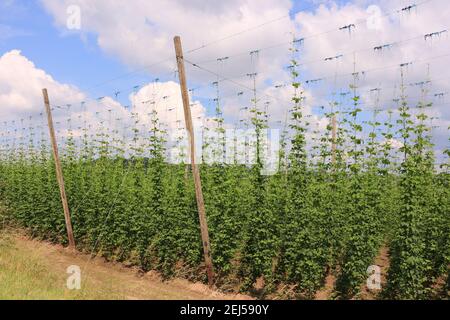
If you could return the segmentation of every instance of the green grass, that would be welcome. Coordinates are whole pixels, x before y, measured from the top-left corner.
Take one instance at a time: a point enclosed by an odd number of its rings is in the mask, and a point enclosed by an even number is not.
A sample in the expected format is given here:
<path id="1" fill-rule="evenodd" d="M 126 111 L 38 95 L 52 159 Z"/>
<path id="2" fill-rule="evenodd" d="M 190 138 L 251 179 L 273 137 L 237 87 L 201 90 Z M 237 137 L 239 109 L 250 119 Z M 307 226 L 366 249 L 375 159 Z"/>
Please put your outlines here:
<path id="1" fill-rule="evenodd" d="M 91 260 L 89 255 L 69 251 L 60 246 L 29 239 L 22 232 L 0 229 L 0 300 L 133 300 L 177 300 L 194 299 L 198 300 L 209 299 L 242 299 L 247 297 L 239 295 L 226 295 L 207 289 L 204 285 L 191 283 L 186 280 L 177 279 L 167 282 L 161 281 L 158 274 L 144 275 L 131 268 L 127 268 L 120 264 L 106 263 L 103 259 L 95 258 Z M 69 265 L 78 265 L 81 269 L 81 290 L 69 290 L 66 286 L 66 282 L 69 275 L 66 271 Z"/>
<path id="2" fill-rule="evenodd" d="M 3 235 L 0 240 L 0 299 L 4 300 L 15 299 L 40 300 L 73 299 L 119 299 L 123 297 L 104 289 L 109 285 L 105 284 L 95 289 L 89 286 L 80 290 L 70 290 L 66 288 L 66 280 L 68 275 L 54 267 L 50 266 L 42 257 L 39 257 L 31 251 L 18 245 L 12 237 Z"/>

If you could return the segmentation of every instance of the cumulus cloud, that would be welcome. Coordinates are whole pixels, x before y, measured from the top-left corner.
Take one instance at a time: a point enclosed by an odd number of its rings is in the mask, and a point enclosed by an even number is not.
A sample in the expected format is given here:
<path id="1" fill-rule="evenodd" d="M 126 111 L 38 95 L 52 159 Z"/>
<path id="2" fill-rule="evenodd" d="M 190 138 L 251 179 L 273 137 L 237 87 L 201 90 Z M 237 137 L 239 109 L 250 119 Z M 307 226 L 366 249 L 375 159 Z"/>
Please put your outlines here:
<path id="1" fill-rule="evenodd" d="M 307 61 L 302 67 L 302 73 L 309 79 L 325 78 L 317 85 L 306 85 L 312 92 L 314 103 L 323 104 L 330 100 L 330 95 L 325 94 L 331 90 L 339 92 L 347 92 L 354 79 L 351 73 L 358 72 L 356 83 L 361 100 L 362 109 L 366 111 L 366 116 L 376 108 L 381 109 L 395 108 L 397 105 L 393 100 L 400 97 L 401 69 L 400 65 L 405 63 L 409 65 L 403 67 L 404 73 L 405 95 L 410 106 L 417 106 L 420 100 L 435 105 L 427 111 L 430 117 L 436 117 L 435 123 L 440 126 L 434 130 L 434 141 L 441 147 L 448 143 L 448 130 L 450 115 L 447 96 L 450 88 L 450 72 L 446 66 L 450 58 L 450 43 L 447 32 L 449 28 L 447 16 L 450 12 L 447 1 L 437 0 L 405 11 L 397 10 L 406 7 L 411 3 L 404 1 L 374 1 L 357 3 L 321 5 L 313 12 L 302 12 L 296 15 L 295 20 L 301 33 L 307 37 L 302 48 L 302 61 Z M 367 6 L 374 3 L 378 5 L 382 14 L 378 16 L 376 25 L 368 23 L 373 12 L 367 10 Z M 339 26 L 343 27 L 355 24 L 350 29 L 338 30 Z M 348 99 L 343 101 L 349 108 L 352 102 Z M 319 35 L 308 38 L 307 35 Z"/>
<path id="2" fill-rule="evenodd" d="M 291 4 L 289 0 L 263 0 L 259 1 L 243 0 L 221 1 L 186 1 L 180 0 L 158 1 L 118 1 L 112 5 L 110 1 L 104 0 L 91 1 L 87 0 L 66 0 L 62 1 L 50 0 L 43 0 L 44 7 L 53 15 L 58 26 L 65 28 L 67 17 L 66 9 L 70 5 L 80 5 L 82 21 L 80 33 L 92 32 L 97 35 L 98 46 L 108 53 L 116 56 L 129 66 L 138 67 L 144 67 L 165 59 L 171 60 L 152 70 L 161 71 L 172 67 L 174 52 L 172 39 L 176 34 L 181 36 L 185 47 L 186 55 L 196 60 L 219 58 L 218 53 L 253 50 L 268 42 L 276 42 L 288 37 L 287 31 L 292 31 L 293 26 L 288 18 L 279 21 L 259 30 L 264 32 L 250 32 L 239 37 L 220 42 L 215 45 L 191 54 L 187 53 L 191 49 L 204 45 L 207 41 L 214 41 L 252 26 L 258 25 L 265 21 L 288 15 Z M 270 60 L 273 64 L 277 58 L 275 54 Z M 239 70 L 239 66 L 230 66 L 234 71 Z"/>
<path id="3" fill-rule="evenodd" d="M 179 85 L 174 82 L 151 83 L 138 88 L 129 94 L 127 106 L 123 105 L 112 97 L 106 96 L 99 99 L 93 99 L 76 87 L 71 85 L 59 83 L 43 70 L 38 68 L 18 50 L 13 50 L 0 57 L 0 115 L 7 127 L 2 129 L 10 132 L 11 137 L 6 137 L 3 131 L 1 140 L 17 138 L 17 134 L 13 130 L 17 129 L 19 121 L 26 121 L 23 126 L 31 126 L 45 128 L 46 126 L 42 93 L 42 88 L 48 88 L 55 126 L 59 137 L 66 138 L 70 133 L 75 137 L 81 137 L 87 129 L 88 134 L 104 133 L 109 132 L 112 138 L 133 139 L 133 129 L 138 128 L 140 132 L 139 139 L 144 139 L 151 128 L 152 115 L 155 111 L 162 128 L 167 131 L 169 135 L 178 135 L 184 131 L 184 116 Z M 199 101 L 193 101 L 191 106 L 192 116 L 197 127 L 201 126 L 205 121 L 205 109 Z"/>
<path id="4" fill-rule="evenodd" d="M 134 106 L 134 112 L 138 113 L 143 121 L 150 122 L 151 118 L 151 113 L 154 109 L 157 111 L 159 120 L 171 129 L 184 128 L 184 114 L 182 101 L 179 84 L 172 81 L 163 83 L 157 82 L 145 85 L 135 95 L 134 93 L 130 94 L 129 99 Z M 199 101 L 191 101 L 191 113 L 193 121 L 201 124 L 205 118 L 205 109 Z"/>
<path id="5" fill-rule="evenodd" d="M 177 34 L 182 36 L 186 59 L 214 72 L 208 73 L 187 63 L 188 79 L 191 86 L 197 88 L 193 97 L 204 103 L 196 117 L 204 117 L 206 105 L 204 101 L 210 101 L 209 113 L 215 108 L 216 88 L 212 83 L 219 80 L 220 102 L 229 125 L 238 123 L 251 104 L 253 81 L 247 74 L 257 72 L 256 84 L 258 103 L 270 112 L 272 125 L 285 122 L 285 112 L 291 108 L 292 89 L 286 84 L 291 80 L 286 66 L 290 64 L 289 42 L 295 37 L 306 39 L 300 48 L 298 60 L 301 65 L 301 78 L 305 87 L 307 115 L 322 128 L 326 127 L 326 120 L 316 111 L 318 106 L 328 106 L 330 101 L 336 99 L 345 107 L 351 107 L 350 94 L 344 98 L 339 94 L 349 91 L 349 85 L 353 82 L 352 73 L 358 71 L 357 86 L 366 119 L 375 106 L 383 109 L 395 107 L 393 100 L 400 95 L 400 64 L 414 62 L 403 70 L 408 102 L 413 106 L 421 99 L 435 104 L 428 112 L 436 118 L 434 136 L 441 150 L 447 142 L 450 113 L 446 106 L 450 75 L 447 67 L 450 43 L 446 32 L 425 39 L 425 35 L 448 29 L 447 18 L 450 9 L 445 0 L 435 0 L 405 11 L 397 10 L 410 5 L 410 1 L 365 0 L 343 3 L 339 1 L 321 1 L 315 10 L 299 12 L 289 19 L 289 10 L 294 6 L 291 0 L 184 1 L 180 0 L 158 1 L 116 1 L 113 6 L 108 0 L 40 0 L 61 31 L 65 30 L 68 5 L 79 5 L 81 9 L 81 35 L 94 34 L 101 49 L 131 68 L 145 68 L 153 76 L 173 70 L 174 60 L 172 37 Z M 168 111 L 168 106 L 181 105 L 177 102 L 163 97 L 170 94 L 156 94 L 152 91 L 158 85 L 150 84 L 142 89 L 146 96 L 135 105 L 145 113 L 150 104 L 148 96 L 156 95 L 162 107 L 161 116 L 173 125 L 183 116 L 181 112 Z M 10 93 L 8 99 L 23 105 L 27 103 Z M 382 16 L 372 19 L 375 12 L 373 5 L 381 10 Z M 425 85 L 425 96 L 421 91 L 420 81 L 432 80 Z M 168 83 L 166 90 L 176 90 L 174 83 Z M 324 78 L 316 83 L 305 81 Z M 139 98 L 131 95 L 130 103 Z M 259 27 L 265 21 L 275 21 Z M 203 47 L 193 52 L 189 49 Z M 338 28 L 353 25 L 342 30 Z M 336 92 L 335 98 L 329 92 Z M 381 46 L 383 50 L 373 50 Z"/>
<path id="6" fill-rule="evenodd" d="M 24 57 L 19 50 L 13 50 L 0 57 L 0 114 L 3 119 L 14 118 L 14 117 L 39 113 L 43 110 L 42 99 L 42 88 L 48 88 L 52 95 L 53 99 L 60 101 L 69 95 L 72 99 L 81 100 L 85 99 L 85 95 L 72 85 L 64 84 L 60 84 L 43 70 L 36 67 L 33 62 Z"/>

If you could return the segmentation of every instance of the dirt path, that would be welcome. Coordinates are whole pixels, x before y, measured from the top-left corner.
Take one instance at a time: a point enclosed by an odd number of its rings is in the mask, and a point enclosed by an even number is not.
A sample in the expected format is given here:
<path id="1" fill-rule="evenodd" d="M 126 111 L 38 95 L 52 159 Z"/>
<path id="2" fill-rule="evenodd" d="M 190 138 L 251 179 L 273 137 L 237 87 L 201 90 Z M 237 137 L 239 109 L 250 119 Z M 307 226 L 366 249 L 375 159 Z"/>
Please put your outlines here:
<path id="1" fill-rule="evenodd" d="M 316 301 L 317 300 L 330 300 L 333 293 L 336 280 L 336 276 L 330 273 L 326 276 L 324 287 L 318 291 L 317 292 L 315 296 Z"/>
<path id="2" fill-rule="evenodd" d="M 108 300 L 117 299 L 142 300 L 142 299 L 201 300 L 226 299 L 253 299 L 248 296 L 236 294 L 225 294 L 212 290 L 200 283 L 193 283 L 183 279 L 176 279 L 164 282 L 156 271 L 144 274 L 136 269 L 126 267 L 119 263 L 110 263 L 101 258 L 90 259 L 89 255 L 70 251 L 62 246 L 34 240 L 22 234 L 8 232 L 6 237 L 0 232 L 0 290 L 0 299 L 104 299 Z M 381 267 L 381 282 L 383 288 L 386 283 L 387 271 L 389 267 L 389 249 L 383 246 L 373 263 Z M 68 290 L 66 284 L 68 276 L 67 269 L 71 265 L 79 266 L 81 270 L 81 290 Z M 323 288 L 317 292 L 315 299 L 320 300 L 332 299 L 336 277 L 332 274 L 328 274 Z M 359 299 L 368 300 L 376 299 L 380 292 L 367 290 L 366 284 L 362 284 Z"/>
<path id="3" fill-rule="evenodd" d="M 200 300 L 211 299 L 251 299 L 242 295 L 227 295 L 211 290 L 205 285 L 198 283 L 192 283 L 186 280 L 179 279 L 163 282 L 155 271 L 143 275 L 136 270 L 117 264 L 109 263 L 99 258 L 89 260 L 88 255 L 70 251 L 60 246 L 29 239 L 22 235 L 9 236 L 8 246 L 2 245 L 2 253 L 0 257 L 0 269 L 4 269 L 3 277 L 7 284 L 0 293 L 0 297 L 7 298 L 11 295 L 15 298 L 48 299 L 130 299 L 134 300 L 145 299 L 196 299 Z M 66 286 L 67 276 L 67 268 L 73 264 L 81 268 L 82 290 L 68 290 Z M 15 281 L 14 275 L 21 272 L 24 274 Z M 25 282 L 30 282 L 35 285 L 30 285 Z M 43 287 L 48 287 L 47 293 Z"/>
<path id="4" fill-rule="evenodd" d="M 389 269 L 390 263 L 389 248 L 386 246 L 382 246 L 380 250 L 376 258 L 375 257 L 374 265 L 379 266 L 381 270 L 381 289 L 385 288 L 387 281 L 387 274 Z M 361 291 L 361 299 L 366 300 L 376 300 L 381 292 L 381 290 L 369 290 L 366 285 L 363 285 Z"/>
<path id="5" fill-rule="evenodd" d="M 380 250 L 374 261 L 374 265 L 379 266 L 381 270 L 381 286 L 383 289 L 387 282 L 387 274 L 389 267 L 390 263 L 389 256 L 389 248 L 386 246 L 382 246 Z M 324 286 L 316 293 L 315 298 L 317 300 L 328 300 L 332 298 L 334 291 L 334 287 L 337 279 L 335 275 L 331 273 L 327 275 Z M 381 291 L 379 290 L 369 290 L 364 282 L 361 286 L 361 292 L 357 299 L 368 300 L 373 300 L 377 299 Z"/>

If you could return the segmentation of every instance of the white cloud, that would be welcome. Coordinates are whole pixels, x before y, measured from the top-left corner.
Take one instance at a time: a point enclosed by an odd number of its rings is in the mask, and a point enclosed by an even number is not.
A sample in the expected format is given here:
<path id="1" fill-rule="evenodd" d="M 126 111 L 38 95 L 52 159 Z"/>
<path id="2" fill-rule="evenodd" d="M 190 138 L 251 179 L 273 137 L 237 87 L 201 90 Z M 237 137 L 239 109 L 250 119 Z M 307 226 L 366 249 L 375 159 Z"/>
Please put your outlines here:
<path id="1" fill-rule="evenodd" d="M 143 87 L 135 94 L 130 94 L 129 99 L 135 107 L 134 112 L 138 113 L 143 121 L 150 122 L 150 113 L 155 109 L 158 113 L 159 120 L 164 123 L 171 129 L 184 128 L 184 113 L 180 90 L 180 86 L 176 83 L 172 81 L 163 83 L 157 82 L 149 84 Z M 205 116 L 205 110 L 199 101 L 191 101 L 191 115 L 193 120 L 201 124 Z"/>
<path id="2" fill-rule="evenodd" d="M 65 84 L 61 84 L 56 81 L 43 70 L 36 68 L 33 62 L 24 57 L 19 50 L 13 50 L 0 57 L 0 114 L 3 119 L 13 118 L 16 116 L 35 114 L 43 111 L 43 107 L 42 88 L 47 88 L 51 93 L 51 98 L 58 101 L 64 100 L 65 97 L 69 96 L 75 100 L 81 100 L 85 99 L 85 95 L 73 86 Z"/>
<path id="3" fill-rule="evenodd" d="M 395 10 L 408 6 L 410 1 L 368 1 L 340 6 L 334 4 L 327 6 L 321 5 L 315 12 L 304 12 L 297 14 L 295 18 L 302 35 L 320 35 L 306 38 L 302 51 L 302 61 L 310 62 L 303 66 L 303 74 L 310 79 L 326 77 L 322 85 L 308 86 L 317 102 L 321 100 L 316 98 L 335 88 L 339 91 L 348 91 L 349 85 L 353 82 L 352 71 L 366 71 L 364 75 L 360 73 L 357 83 L 363 110 L 369 111 L 375 109 L 376 93 L 370 93 L 370 89 L 381 88 L 379 108 L 384 109 L 393 108 L 396 104 L 391 100 L 400 96 L 400 63 L 414 62 L 405 69 L 404 82 L 406 86 L 406 93 L 410 106 L 415 106 L 421 98 L 427 102 L 433 102 L 435 106 L 426 112 L 431 116 L 440 117 L 439 128 L 434 131 L 435 142 L 441 146 L 447 144 L 450 116 L 448 94 L 450 90 L 450 72 L 447 67 L 450 56 L 450 43 L 447 31 L 439 36 L 428 37 L 426 41 L 424 35 L 445 30 L 450 30 L 447 17 L 450 11 L 447 1 L 437 0 L 413 8 L 410 12 L 396 12 Z M 390 12 L 380 19 L 379 28 L 372 28 L 366 23 L 369 16 L 367 5 L 379 4 L 383 12 Z M 421 85 L 411 85 L 429 80 L 432 82 L 425 87 L 429 93 L 422 98 Z M 339 31 L 338 27 L 352 24 L 356 24 L 350 33 L 346 30 Z M 377 52 L 374 47 L 392 43 L 394 45 Z M 343 57 L 327 62 L 323 60 L 328 57 L 335 57 L 342 54 Z M 437 100 L 435 93 L 448 93 Z M 326 95 L 319 104 L 326 103 Z M 347 106 L 351 106 L 351 100 L 346 100 Z"/>
<path id="4" fill-rule="evenodd" d="M 53 16 L 58 26 L 65 28 L 67 16 L 66 9 L 69 5 L 77 4 L 81 7 L 82 25 L 80 33 L 92 32 L 98 36 L 97 40 L 99 47 L 108 53 L 116 56 L 129 66 L 138 67 L 144 67 L 165 59 L 172 60 L 153 70 L 162 71 L 173 66 L 174 49 L 172 40 L 175 35 L 181 35 L 185 51 L 203 45 L 205 41 L 213 41 L 248 28 L 261 24 L 261 22 L 285 16 L 289 13 L 291 5 L 290 0 L 268 0 L 254 1 L 250 0 L 214 1 L 185 1 L 181 0 L 159 1 L 119 1 L 112 4 L 107 0 L 79 0 L 75 1 L 71 0 L 58 1 L 54 0 L 42 0 L 44 6 Z M 292 26 L 288 18 L 259 29 L 265 32 L 253 32 L 218 43 L 211 48 L 207 48 L 187 56 L 197 60 L 220 58 L 220 52 L 225 53 L 257 49 L 265 43 L 276 42 L 287 36 L 287 31 L 292 31 Z"/>
<path id="5" fill-rule="evenodd" d="M 55 126 L 59 137 L 64 138 L 71 131 L 75 137 L 81 137 L 85 128 L 92 134 L 106 132 L 121 138 L 133 139 L 134 120 L 139 120 L 137 127 L 140 131 L 139 137 L 143 140 L 151 128 L 151 111 L 156 111 L 161 124 L 166 124 L 166 131 L 178 133 L 184 130 L 184 116 L 179 85 L 172 81 L 167 82 L 147 84 L 129 95 L 129 101 L 128 106 L 124 106 L 111 97 L 107 96 L 97 100 L 90 99 L 87 95 L 74 86 L 59 83 L 43 70 L 38 68 L 17 50 L 13 50 L 0 57 L 0 115 L 8 127 L 2 129 L 2 139 L 6 139 L 5 132 L 9 130 L 11 140 L 15 134 L 13 129 L 19 129 L 20 118 L 27 122 L 23 124 L 28 128 L 28 125 L 46 127 L 42 92 L 42 88 L 48 88 Z M 200 102 L 194 101 L 191 107 L 192 116 L 196 126 L 200 126 L 205 120 L 205 110 Z"/>
<path id="6" fill-rule="evenodd" d="M 226 78 L 232 78 L 247 88 L 228 81 L 220 81 L 221 102 L 229 123 L 237 122 L 237 116 L 243 115 L 240 108 L 250 105 L 252 81 L 246 73 L 259 72 L 257 80 L 258 96 L 261 105 L 268 101 L 273 122 L 283 121 L 286 110 L 290 108 L 292 91 L 289 87 L 274 89 L 275 84 L 289 82 L 289 74 L 284 67 L 289 64 L 290 55 L 288 49 L 292 35 L 288 32 L 295 31 L 297 37 L 307 37 L 300 53 L 299 63 L 304 63 L 301 76 L 304 80 L 326 77 L 325 81 L 306 87 L 307 115 L 313 114 L 313 106 L 328 105 L 330 97 L 327 93 L 333 90 L 348 90 L 355 61 L 357 70 L 367 71 L 358 82 L 364 110 L 370 110 L 374 102 L 374 95 L 369 93 L 370 89 L 381 87 L 380 106 L 384 108 L 393 107 L 392 99 L 399 94 L 399 63 L 415 61 L 406 71 L 406 84 L 424 81 L 428 76 L 433 80 L 427 96 L 437 105 L 429 112 L 440 119 L 434 122 L 441 127 L 435 130 L 435 135 L 441 145 L 446 143 L 450 118 L 447 97 L 436 99 L 433 94 L 450 92 L 450 72 L 447 67 L 449 57 L 431 58 L 450 53 L 450 43 L 446 34 L 425 42 L 423 35 L 449 28 L 447 20 L 450 8 L 445 0 L 435 0 L 409 12 L 397 13 L 393 11 L 409 5 L 410 1 L 370 1 L 362 0 L 343 5 L 328 1 L 313 12 L 303 12 L 296 15 L 294 20 L 286 18 L 218 42 L 192 53 L 188 50 L 280 17 L 287 16 L 292 5 L 290 0 L 278 0 L 185 1 L 179 0 L 157 1 L 117 1 L 113 4 L 106 0 L 41 0 L 45 8 L 54 18 L 56 25 L 63 31 L 67 20 L 66 7 L 77 3 L 81 8 L 81 36 L 91 33 L 97 35 L 98 46 L 106 53 L 115 57 L 131 68 L 145 67 L 166 59 L 162 64 L 148 68 L 149 73 L 156 75 L 170 71 L 174 68 L 173 35 L 181 35 L 187 59 L 202 65 Z M 175 96 L 176 83 L 161 84 L 143 87 L 137 95 L 145 95 L 137 105 L 145 114 L 147 97 L 156 93 L 161 103 L 161 117 L 166 118 L 170 112 L 175 114 L 170 121 L 182 119 L 182 112 L 167 111 L 167 105 L 180 104 L 170 98 L 162 99 L 161 95 Z M 187 64 L 188 80 L 192 86 L 200 86 L 197 95 L 215 98 L 215 93 L 211 84 L 217 77 Z M 393 14 L 380 19 L 379 29 L 369 28 L 366 21 L 369 15 L 367 7 L 374 4 L 379 5 L 382 10 Z M 5 102 L 25 106 L 33 95 L 15 95 L 11 93 L 3 97 Z M 408 100 L 415 104 L 420 97 L 420 89 L 416 86 L 408 86 Z M 388 50 L 376 53 L 373 47 L 398 42 Z M 357 24 L 351 33 L 337 28 L 353 23 Z M 313 122 L 319 122 L 322 129 L 327 123 L 320 116 L 314 115 Z M 251 59 L 249 51 L 266 48 L 260 52 L 257 59 Z M 216 62 L 217 57 L 232 57 L 221 63 Z M 326 62 L 325 58 L 341 55 L 341 58 Z M 205 110 L 200 107 L 198 116 L 204 116 Z M 163 88 L 175 94 L 162 94 Z M 245 95 L 238 98 L 238 91 L 244 91 Z M 344 105 L 349 106 L 349 100 L 343 100 Z"/>
<path id="7" fill-rule="evenodd" d="M 176 0 L 166 1 L 132 1 L 111 3 L 105 0 L 89 1 L 85 0 L 69 1 L 42 0 L 44 7 L 51 13 L 60 29 L 64 34 L 67 16 L 66 9 L 69 5 L 78 4 L 81 9 L 81 36 L 89 32 L 97 35 L 98 46 L 107 53 L 116 57 L 131 68 L 141 68 L 166 59 L 163 63 L 147 68 L 148 72 L 155 76 L 172 71 L 175 64 L 173 36 L 181 35 L 186 59 L 195 62 L 199 62 L 207 68 L 226 78 L 240 76 L 239 83 L 249 87 L 253 81 L 244 75 L 248 73 L 258 72 L 257 84 L 259 88 L 264 87 L 266 82 L 274 78 L 282 79 L 285 75 L 283 68 L 289 59 L 288 44 L 281 50 L 269 50 L 258 58 L 249 56 L 251 51 L 264 47 L 268 43 L 288 42 L 293 38 L 289 32 L 294 31 L 294 25 L 288 16 L 291 5 L 290 0 L 277 0 L 189 1 Z M 188 75 L 188 81 L 191 87 L 201 87 L 195 94 L 204 97 L 211 97 L 214 93 L 211 83 L 218 80 L 216 76 L 186 64 Z M 262 22 L 281 18 L 270 24 L 229 39 L 224 40 L 191 53 L 189 49 L 196 48 L 210 42 L 258 25 Z M 221 96 L 234 96 L 243 89 L 238 85 L 223 80 L 220 85 Z M 228 54 L 244 53 L 229 63 L 219 63 L 215 60 Z M 228 115 L 232 99 L 222 99 Z M 183 114 L 178 110 L 178 118 Z"/>

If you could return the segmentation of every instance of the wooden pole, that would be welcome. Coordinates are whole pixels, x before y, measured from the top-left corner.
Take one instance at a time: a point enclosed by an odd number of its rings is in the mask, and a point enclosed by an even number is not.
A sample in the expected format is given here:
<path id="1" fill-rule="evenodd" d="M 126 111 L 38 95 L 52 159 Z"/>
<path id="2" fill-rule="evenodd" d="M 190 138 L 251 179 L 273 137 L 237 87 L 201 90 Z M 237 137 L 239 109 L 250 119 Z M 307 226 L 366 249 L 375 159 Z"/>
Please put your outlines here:
<path id="1" fill-rule="evenodd" d="M 48 94 L 47 89 L 43 89 L 42 92 L 43 92 L 44 102 L 46 110 L 49 130 L 53 153 L 55 163 L 57 180 L 59 185 L 61 199 L 63 207 L 67 232 L 68 236 L 69 244 L 69 248 L 75 249 L 75 243 L 72 226 L 69 208 L 66 195 L 64 181 L 63 176 L 58 150 L 55 133 L 54 129 L 52 116 Z"/>
<path id="2" fill-rule="evenodd" d="M 182 98 L 184 111 L 185 121 L 189 142 L 189 149 L 192 171 L 194 179 L 197 204 L 200 224 L 204 255 L 205 263 L 207 271 L 208 281 L 209 285 L 212 286 L 214 282 L 214 273 L 210 248 L 210 244 L 208 228 L 206 217 L 205 208 L 202 190 L 201 181 L 199 170 L 195 162 L 195 147 L 193 123 L 192 120 L 188 93 L 182 47 L 180 37 L 176 36 L 174 39 L 175 50 Z"/>
<path id="3" fill-rule="evenodd" d="M 337 124 L 336 115 L 333 115 L 331 121 L 332 119 L 332 163 L 335 164 L 336 162 L 336 152 L 337 134 Z"/>

